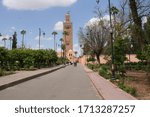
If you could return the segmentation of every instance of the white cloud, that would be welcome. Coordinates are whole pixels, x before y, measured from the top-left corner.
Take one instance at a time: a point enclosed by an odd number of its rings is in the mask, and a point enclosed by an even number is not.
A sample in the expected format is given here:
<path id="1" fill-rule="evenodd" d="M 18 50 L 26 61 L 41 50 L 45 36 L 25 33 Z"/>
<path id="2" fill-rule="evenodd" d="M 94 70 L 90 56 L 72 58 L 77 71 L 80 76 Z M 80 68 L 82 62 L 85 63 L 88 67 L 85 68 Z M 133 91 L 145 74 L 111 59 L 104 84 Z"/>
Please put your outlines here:
<path id="1" fill-rule="evenodd" d="M 98 22 L 99 22 L 99 19 L 97 18 L 91 18 L 85 25 L 85 26 L 89 26 Z"/>
<path id="2" fill-rule="evenodd" d="M 51 41 L 53 39 L 50 37 L 44 37 L 42 35 L 40 39 L 42 40 Z M 39 36 L 37 36 L 33 39 L 38 40 L 39 40 Z"/>
<path id="3" fill-rule="evenodd" d="M 57 31 L 63 31 L 63 23 L 64 22 L 60 21 L 56 23 L 54 27 L 54 30 Z"/>
<path id="4" fill-rule="evenodd" d="M 29 47 L 34 50 L 38 50 L 39 48 L 39 44 L 37 44 L 33 47 Z M 40 48 L 41 49 L 48 49 L 43 45 L 41 43 Z"/>
<path id="5" fill-rule="evenodd" d="M 16 29 L 13 25 L 9 30 L 10 33 L 11 31 L 11 33 L 17 30 Z"/>
<path id="6" fill-rule="evenodd" d="M 108 22 L 110 19 L 109 20 L 109 15 L 106 15 L 100 19 L 95 17 L 91 18 L 85 25 L 85 27 L 88 26 L 95 25 L 93 24 L 98 24 L 99 21 L 102 20 L 106 23 L 104 24 L 108 24 Z"/>
<path id="7" fill-rule="evenodd" d="M 10 9 L 21 10 L 39 10 L 48 8 L 53 7 L 66 7 L 71 5 L 75 3 L 76 2 L 78 1 L 76 0 L 3 0 L 2 2 L 4 6 L 5 6 Z"/>
<path id="8" fill-rule="evenodd" d="M 1 42 L 3 38 L 9 39 L 10 36 L 8 35 L 4 35 L 0 36 L 0 38 Z"/>

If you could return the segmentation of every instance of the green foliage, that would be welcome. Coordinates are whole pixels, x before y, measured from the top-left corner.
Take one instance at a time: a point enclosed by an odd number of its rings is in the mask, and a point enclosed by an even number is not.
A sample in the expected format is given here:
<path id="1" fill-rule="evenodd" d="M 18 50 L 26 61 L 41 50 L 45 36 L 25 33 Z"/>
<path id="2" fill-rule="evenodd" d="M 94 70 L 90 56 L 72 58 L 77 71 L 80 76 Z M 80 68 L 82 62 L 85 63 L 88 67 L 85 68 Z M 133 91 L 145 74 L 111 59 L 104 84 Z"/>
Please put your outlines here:
<path id="1" fill-rule="evenodd" d="M 92 64 L 88 63 L 87 66 L 89 69 L 96 71 L 99 71 L 97 70 L 101 67 L 100 66 L 99 64 Z"/>
<path id="2" fill-rule="evenodd" d="M 99 75 L 105 77 L 103 78 L 110 79 L 111 78 L 111 74 L 109 70 L 108 66 L 104 65 L 101 65 L 98 72 L 99 72 Z"/>
<path id="3" fill-rule="evenodd" d="M 12 49 L 16 49 L 17 47 L 17 33 L 15 32 L 14 31 L 12 44 Z"/>
<path id="4" fill-rule="evenodd" d="M 136 56 L 139 60 L 144 61 L 142 60 L 146 60 L 146 55 L 144 51 L 138 51 Z"/>
<path id="5" fill-rule="evenodd" d="M 122 83 L 120 83 L 118 84 L 119 88 L 120 88 L 128 93 L 129 93 L 134 96 L 136 95 L 136 89 L 128 86 L 126 86 Z"/>
<path id="6" fill-rule="evenodd" d="M 18 49 L 8 50 L 4 48 L 0 48 L 0 66 L 1 64 L 0 68 L 7 70 L 14 70 L 27 69 L 31 69 L 45 67 L 49 67 L 54 65 L 55 63 L 56 65 L 57 58 L 58 60 L 56 52 L 52 50 L 39 50 L 23 49 Z"/>
<path id="7" fill-rule="evenodd" d="M 0 47 L 0 68 L 6 69 L 5 68 L 7 63 L 8 57 L 8 50 L 3 47 Z"/>
<path id="8" fill-rule="evenodd" d="M 4 74 L 3 68 L 2 70 L 0 67 L 0 76 L 3 76 Z"/>
<path id="9" fill-rule="evenodd" d="M 144 53 L 146 57 L 145 57 L 147 61 L 148 65 L 147 63 L 147 70 L 149 73 L 150 69 L 150 43 L 149 46 L 148 44 Z"/>
<path id="10" fill-rule="evenodd" d="M 147 43 L 150 44 L 150 15 L 147 19 L 147 23 L 145 23 L 144 28 L 144 35 Z"/>
<path id="11" fill-rule="evenodd" d="M 63 64 L 69 61 L 63 57 L 61 57 L 57 59 L 56 64 L 59 65 Z"/>
<path id="12" fill-rule="evenodd" d="M 121 39 L 117 39 L 114 44 L 114 48 L 115 58 L 116 72 L 117 71 L 122 74 L 124 74 L 125 70 L 124 61 L 127 59 L 126 56 L 125 50 L 126 46 L 125 40 Z"/>
<path id="13" fill-rule="evenodd" d="M 94 64 L 87 64 L 87 67 L 92 70 L 94 69 Z"/>
<path id="14" fill-rule="evenodd" d="M 97 60 L 93 57 L 91 57 L 87 59 L 87 62 L 95 62 Z"/>
<path id="15" fill-rule="evenodd" d="M 14 74 L 14 71 L 7 71 L 0 68 L 0 76 L 11 75 L 9 74 Z"/>
<path id="16" fill-rule="evenodd" d="M 146 47 L 146 51 L 144 53 L 145 57 L 149 62 L 150 60 L 150 44 Z"/>

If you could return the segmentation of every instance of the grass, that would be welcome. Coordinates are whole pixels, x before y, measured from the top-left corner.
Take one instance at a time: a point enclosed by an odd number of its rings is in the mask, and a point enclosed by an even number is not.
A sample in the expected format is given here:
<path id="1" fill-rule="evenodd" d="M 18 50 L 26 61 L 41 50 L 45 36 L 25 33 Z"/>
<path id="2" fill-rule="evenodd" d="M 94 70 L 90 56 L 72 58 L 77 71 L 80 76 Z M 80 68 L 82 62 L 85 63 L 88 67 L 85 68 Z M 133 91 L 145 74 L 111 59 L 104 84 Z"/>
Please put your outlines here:
<path id="1" fill-rule="evenodd" d="M 98 70 L 99 75 L 105 78 L 106 79 L 110 79 L 110 81 L 116 85 L 121 89 L 130 94 L 134 96 L 136 96 L 136 91 L 137 93 L 136 89 L 125 85 L 124 82 L 121 81 L 125 80 L 119 75 L 121 74 L 116 74 L 116 80 L 113 80 L 112 82 L 111 77 L 111 71 L 109 70 L 109 66 L 105 65 L 98 65 L 88 64 L 88 66 L 87 64 L 88 68 L 92 70 L 97 72 Z M 125 77 L 124 75 L 124 78 L 130 81 L 134 80 L 132 79 L 134 78 L 129 77 Z"/>
<path id="2" fill-rule="evenodd" d="M 13 71 L 8 71 L 2 70 L 0 67 L 0 77 L 3 76 L 10 75 L 16 73 Z"/>
<path id="3" fill-rule="evenodd" d="M 118 83 L 119 88 L 120 88 L 126 92 L 134 96 L 136 96 L 136 89 L 132 87 L 127 86 L 122 83 Z"/>

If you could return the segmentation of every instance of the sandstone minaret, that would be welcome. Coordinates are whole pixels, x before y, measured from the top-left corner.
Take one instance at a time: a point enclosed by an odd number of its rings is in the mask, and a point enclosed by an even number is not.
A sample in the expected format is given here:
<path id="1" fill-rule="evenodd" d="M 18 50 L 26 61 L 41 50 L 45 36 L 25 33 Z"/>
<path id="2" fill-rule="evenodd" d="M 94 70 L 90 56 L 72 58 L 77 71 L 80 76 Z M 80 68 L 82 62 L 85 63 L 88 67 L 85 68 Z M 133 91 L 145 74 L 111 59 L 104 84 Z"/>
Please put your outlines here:
<path id="1" fill-rule="evenodd" d="M 70 19 L 70 13 L 68 12 L 65 16 L 65 20 L 63 24 L 63 30 L 64 36 L 63 34 L 63 39 L 66 49 L 66 54 L 67 58 L 71 61 L 74 61 L 72 60 L 73 58 L 73 28 L 72 23 Z"/>

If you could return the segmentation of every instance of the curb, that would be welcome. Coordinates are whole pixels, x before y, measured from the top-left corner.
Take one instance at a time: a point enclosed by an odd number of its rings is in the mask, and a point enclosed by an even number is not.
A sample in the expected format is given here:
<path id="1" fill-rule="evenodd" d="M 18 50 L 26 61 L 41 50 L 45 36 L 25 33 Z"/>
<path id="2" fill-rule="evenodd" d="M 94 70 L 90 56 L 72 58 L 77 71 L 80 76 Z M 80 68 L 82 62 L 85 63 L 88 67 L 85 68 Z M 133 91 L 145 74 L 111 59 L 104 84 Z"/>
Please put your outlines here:
<path id="1" fill-rule="evenodd" d="M 106 80 L 101 76 L 100 76 L 96 73 L 95 73 L 91 70 L 89 69 L 85 66 L 83 66 L 85 71 L 87 74 L 92 83 L 97 91 L 97 92 L 102 99 L 103 100 L 138 100 L 136 98 L 126 92 L 119 88 L 115 85 L 109 81 L 104 81 L 109 84 L 106 85 L 111 85 L 111 87 L 114 87 L 112 88 L 118 92 L 115 94 L 123 94 L 123 96 L 119 98 L 118 97 L 114 97 L 114 95 L 112 96 L 111 94 L 103 92 L 107 90 L 106 89 L 101 87 L 100 88 L 97 82 L 97 80 L 95 80 L 95 74 L 97 77 L 101 77 L 103 81 L 104 80 Z M 107 96 L 111 95 L 110 96 L 110 97 Z M 91 75 L 92 73 L 92 77 Z"/>
<path id="2" fill-rule="evenodd" d="M 1 85 L 0 87 L 0 91 L 5 89 L 16 85 L 30 80 L 36 78 L 47 74 L 58 70 L 67 66 L 60 66 L 60 67 L 49 69 L 51 70 L 40 73 L 27 77 L 21 78 L 23 79 L 18 80 L 5 84 Z"/>
<path id="3" fill-rule="evenodd" d="M 103 94 L 101 90 L 100 91 L 98 87 L 92 79 L 91 79 L 89 75 L 88 75 L 92 83 L 96 89 L 99 95 L 101 96 L 102 100 L 138 100 L 136 98 L 124 91 L 109 81 L 106 82 L 108 82 L 117 90 L 122 92 L 123 94 L 124 92 L 124 96 L 125 95 L 131 99 L 118 99 L 118 97 L 115 98 L 117 99 L 113 98 L 107 98 L 109 97 L 105 96 L 105 94 Z M 104 79 L 102 76 L 101 77 Z"/>

